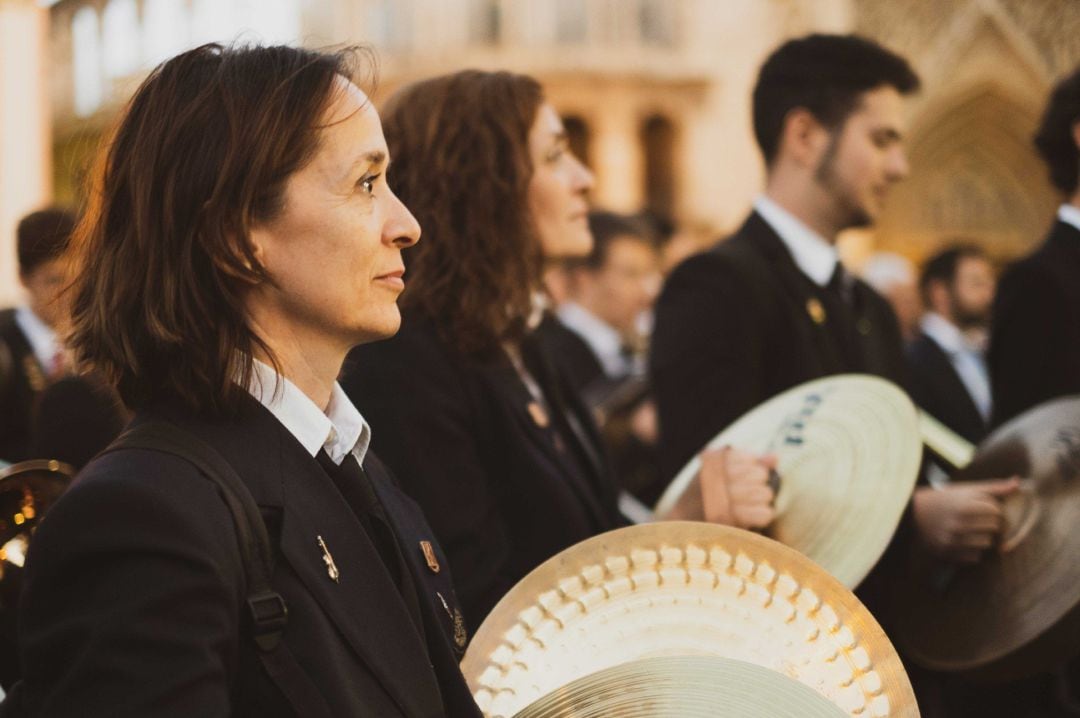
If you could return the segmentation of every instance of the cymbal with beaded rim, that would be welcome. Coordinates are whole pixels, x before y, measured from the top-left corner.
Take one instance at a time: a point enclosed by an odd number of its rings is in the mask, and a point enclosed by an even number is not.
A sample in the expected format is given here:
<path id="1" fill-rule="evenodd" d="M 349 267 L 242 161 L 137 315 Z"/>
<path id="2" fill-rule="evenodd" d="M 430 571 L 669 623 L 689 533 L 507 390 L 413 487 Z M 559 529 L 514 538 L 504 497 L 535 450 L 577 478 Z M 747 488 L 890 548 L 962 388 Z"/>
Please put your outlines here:
<path id="1" fill-rule="evenodd" d="M 581 542 L 553 557 L 525 577 L 500 601 L 474 635 L 461 668 L 485 717 L 512 716 L 542 697 L 585 676 L 635 660 L 667 656 L 716 656 L 745 661 L 780 673 L 810 687 L 853 718 L 908 718 L 919 715 L 909 680 L 892 645 L 870 613 L 846 587 L 799 552 L 758 534 L 724 526 L 695 522 L 661 522 L 618 529 Z"/>

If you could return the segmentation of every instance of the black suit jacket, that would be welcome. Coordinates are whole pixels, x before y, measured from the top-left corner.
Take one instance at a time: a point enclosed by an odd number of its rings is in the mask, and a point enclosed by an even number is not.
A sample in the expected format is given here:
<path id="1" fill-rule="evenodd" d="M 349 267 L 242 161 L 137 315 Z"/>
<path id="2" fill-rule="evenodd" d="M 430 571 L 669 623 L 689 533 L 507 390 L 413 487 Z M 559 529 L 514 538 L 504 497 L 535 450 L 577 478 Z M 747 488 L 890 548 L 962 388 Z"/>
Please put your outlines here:
<path id="1" fill-rule="evenodd" d="M 1058 220 L 1041 248 L 1008 268 L 1000 281 L 994 307 L 994 315 L 988 359 L 994 399 L 994 425 L 1001 424 L 1035 405 L 1059 396 L 1080 393 L 1080 229 Z"/>
<path id="2" fill-rule="evenodd" d="M 546 314 L 536 330 L 536 335 L 547 351 L 560 366 L 572 388 L 580 394 L 589 386 L 606 379 L 606 375 L 599 359 L 586 341 L 576 332 L 568 327 L 554 315 Z"/>
<path id="3" fill-rule="evenodd" d="M 36 398 L 45 387 L 46 380 L 44 370 L 38 362 L 27 339 L 15 321 L 15 311 L 11 309 L 0 310 L 0 408 L 0 459 L 13 463 L 32 458 L 31 453 L 31 424 Z"/>
<path id="4" fill-rule="evenodd" d="M 830 305 L 824 292 L 800 271 L 783 242 L 761 217 L 753 212 L 743 226 L 731 237 L 706 252 L 686 260 L 669 277 L 657 304 L 650 363 L 652 386 L 659 413 L 661 467 L 669 479 L 714 436 L 754 406 L 800 383 L 832 374 L 850 372 L 870 373 L 903 383 L 903 351 L 898 324 L 888 303 L 862 281 L 853 280 L 851 308 L 844 311 L 813 311 Z M 856 350 L 846 350 L 837 335 L 847 331 Z"/>
<path id="5" fill-rule="evenodd" d="M 586 538 L 624 523 L 616 508 L 616 493 L 589 413 L 536 343 L 529 341 L 525 360 L 553 407 L 564 406 L 565 412 L 540 410 L 505 353 L 499 351 L 486 358 L 467 357 L 447 346 L 430 320 L 409 318 L 395 338 L 353 349 L 340 381 L 360 410 L 378 430 L 373 433 L 373 446 L 393 468 L 404 488 L 423 508 L 451 562 L 468 623 L 475 627 L 514 584 L 550 556 Z"/>
<path id="6" fill-rule="evenodd" d="M 20 623 L 26 714 L 57 716 L 278 716 L 295 715 L 262 667 L 241 616 L 246 593 L 237 535 L 229 512 L 211 482 L 183 459 L 151 451 L 126 449 L 106 454 L 92 461 L 40 525 L 30 551 Z M 445 559 L 438 574 L 427 567 L 418 541 L 434 539 L 419 509 L 397 489 L 379 461 L 370 455 L 364 464 L 396 532 L 418 594 L 420 621 L 411 612 L 365 531 L 327 473 L 263 406 L 251 401 L 237 420 L 206 422 L 170 412 L 143 412 L 134 419 L 166 416 L 216 448 L 246 482 L 262 512 L 277 553 L 272 585 L 288 602 L 288 622 L 283 639 L 334 716 L 480 716 L 458 669 L 451 641 L 453 621 L 436 593 L 455 606 Z M 340 572 L 340 583 L 330 580 L 317 537 L 325 541 Z"/>
<path id="7" fill-rule="evenodd" d="M 909 391 L 916 404 L 968 441 L 977 444 L 984 438 L 988 430 L 988 423 L 983 418 L 950 360 L 948 355 L 934 339 L 921 332 L 907 347 Z"/>

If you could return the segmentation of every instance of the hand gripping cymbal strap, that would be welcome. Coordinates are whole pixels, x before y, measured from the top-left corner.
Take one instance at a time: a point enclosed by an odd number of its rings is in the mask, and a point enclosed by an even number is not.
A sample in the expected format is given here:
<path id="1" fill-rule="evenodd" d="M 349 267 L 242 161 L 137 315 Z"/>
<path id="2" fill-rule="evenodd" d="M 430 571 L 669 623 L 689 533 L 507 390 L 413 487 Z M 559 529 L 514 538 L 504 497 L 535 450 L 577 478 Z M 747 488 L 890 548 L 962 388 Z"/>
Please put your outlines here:
<path id="1" fill-rule="evenodd" d="M 190 462 L 214 483 L 231 514 L 237 533 L 246 580 L 248 618 L 258 655 L 266 671 L 298 715 L 331 718 L 331 713 L 325 699 L 309 678 L 289 648 L 281 639 L 287 623 L 287 607 L 283 598 L 271 585 L 274 560 L 273 552 L 262 516 L 248 488 L 230 464 L 212 446 L 170 422 L 156 420 L 142 423 L 130 428 L 108 447 L 106 453 L 122 449 L 142 449 L 171 454 Z"/>

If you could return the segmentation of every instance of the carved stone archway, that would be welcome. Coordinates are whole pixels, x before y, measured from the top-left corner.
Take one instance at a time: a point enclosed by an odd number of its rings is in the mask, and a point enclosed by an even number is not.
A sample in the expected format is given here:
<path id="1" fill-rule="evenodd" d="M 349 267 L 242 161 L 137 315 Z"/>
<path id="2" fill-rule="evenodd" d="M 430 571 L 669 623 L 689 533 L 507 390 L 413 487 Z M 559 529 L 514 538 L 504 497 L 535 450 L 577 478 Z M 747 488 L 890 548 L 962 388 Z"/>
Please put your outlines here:
<path id="1" fill-rule="evenodd" d="M 877 247 L 921 259 L 951 238 L 964 237 L 977 241 L 996 258 L 1004 260 L 1023 253 L 1040 240 L 1050 222 L 1058 198 L 1047 180 L 1045 167 L 1034 152 L 1031 141 L 1038 119 L 1039 106 L 993 83 L 981 83 L 940 101 L 918 121 L 908 144 L 911 176 L 894 189 L 877 231 Z"/>

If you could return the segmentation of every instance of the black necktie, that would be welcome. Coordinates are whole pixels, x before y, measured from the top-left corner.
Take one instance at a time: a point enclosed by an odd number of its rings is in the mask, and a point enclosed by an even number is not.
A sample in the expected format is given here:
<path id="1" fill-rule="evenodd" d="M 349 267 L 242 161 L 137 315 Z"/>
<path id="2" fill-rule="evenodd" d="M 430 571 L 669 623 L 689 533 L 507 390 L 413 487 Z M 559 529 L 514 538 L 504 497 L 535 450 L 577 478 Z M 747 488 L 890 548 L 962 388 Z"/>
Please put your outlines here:
<path id="1" fill-rule="evenodd" d="M 846 271 L 841 263 L 837 262 L 829 281 L 824 288 L 824 298 L 828 306 L 827 323 L 831 333 L 839 345 L 840 350 L 845 359 L 844 371 L 863 371 L 863 364 L 861 344 L 856 328 L 857 320 L 854 297 L 854 280 Z"/>
<path id="2" fill-rule="evenodd" d="M 346 456 L 340 465 L 336 464 L 323 449 L 316 456 L 320 465 L 333 481 L 350 506 L 367 533 L 395 582 L 400 585 L 401 577 L 400 557 L 396 542 L 383 508 L 376 495 L 370 479 L 351 453 Z"/>

